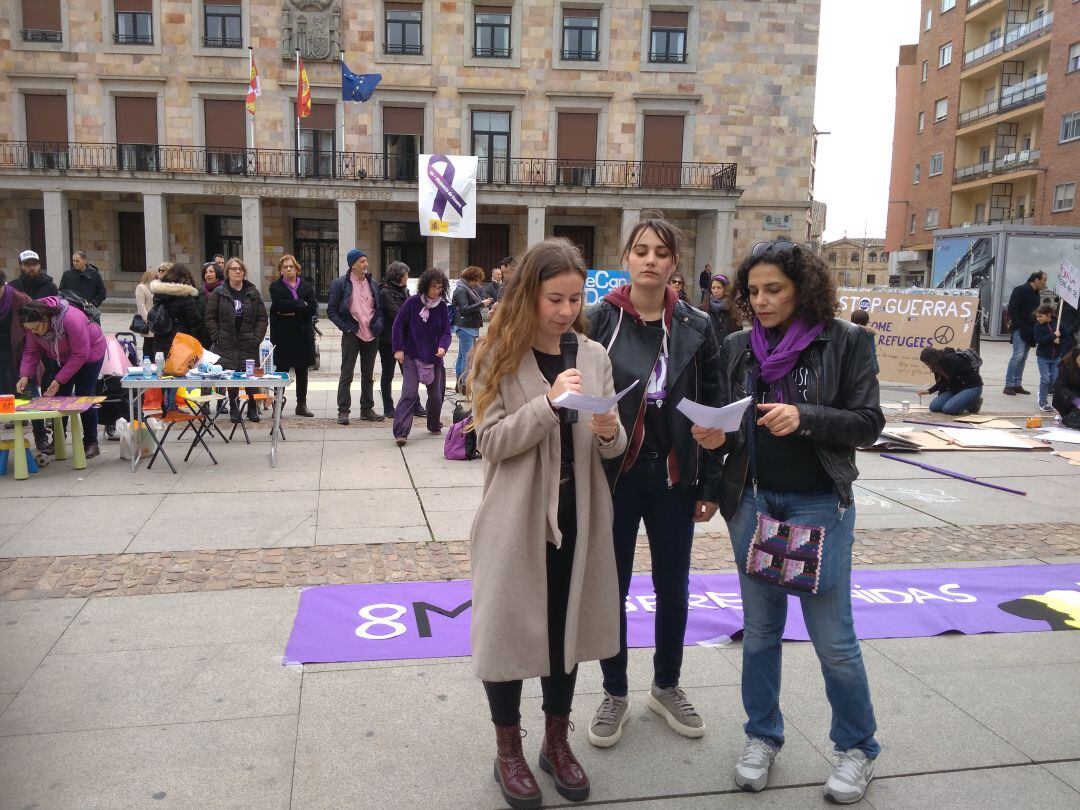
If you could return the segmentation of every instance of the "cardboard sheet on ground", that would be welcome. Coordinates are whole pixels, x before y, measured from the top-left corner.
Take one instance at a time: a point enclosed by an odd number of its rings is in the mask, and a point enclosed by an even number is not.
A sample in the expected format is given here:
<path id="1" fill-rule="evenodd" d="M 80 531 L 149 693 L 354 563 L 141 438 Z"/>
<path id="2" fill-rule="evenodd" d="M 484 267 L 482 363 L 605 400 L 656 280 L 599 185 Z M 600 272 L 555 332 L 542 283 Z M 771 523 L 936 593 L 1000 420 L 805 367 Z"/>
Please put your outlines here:
<path id="1" fill-rule="evenodd" d="M 679 402 L 676 408 L 691 420 L 695 425 L 705 428 L 722 430 L 726 432 L 734 432 L 739 429 L 746 409 L 754 398 L 747 397 L 720 408 L 706 406 L 685 398 Z"/>
<path id="2" fill-rule="evenodd" d="M 1006 633 L 1080 629 L 1080 564 L 947 569 L 897 570 L 855 570 L 852 575 L 852 605 L 857 634 L 861 639 L 928 637 L 944 633 Z M 436 658 L 470 654 L 471 586 L 468 580 L 448 581 L 319 586 L 303 590 L 291 635 L 283 659 L 284 664 Z M 742 607 L 737 574 L 690 574 L 690 615 L 684 640 L 687 645 L 713 646 L 726 643 L 742 630 Z M 634 576 L 627 601 L 628 641 L 630 647 L 651 647 L 654 640 L 655 599 L 649 574 Z M 784 639 L 808 641 L 798 599 L 790 599 Z"/>
<path id="3" fill-rule="evenodd" d="M 1057 427 L 1044 432 L 1039 435 L 1040 439 L 1046 441 L 1080 444 L 1080 431 Z"/>
<path id="4" fill-rule="evenodd" d="M 946 435 L 953 441 L 965 447 L 987 447 L 1011 449 L 1025 449 L 1028 445 L 1019 437 L 1005 431 L 990 429 L 973 430 L 969 428 L 942 427 L 935 430 Z"/>
<path id="5" fill-rule="evenodd" d="M 598 414 L 606 413 L 614 408 L 616 404 L 641 381 L 636 380 L 613 397 L 604 397 L 588 396 L 572 392 L 566 392 L 553 400 L 554 404 L 560 408 Z"/>
<path id="6" fill-rule="evenodd" d="M 981 428 L 985 428 L 1007 430 L 1013 430 L 1024 429 L 1024 425 L 1015 423 L 1003 418 L 987 416 L 970 415 L 956 418 L 952 421 L 959 423 L 971 424 Z"/>

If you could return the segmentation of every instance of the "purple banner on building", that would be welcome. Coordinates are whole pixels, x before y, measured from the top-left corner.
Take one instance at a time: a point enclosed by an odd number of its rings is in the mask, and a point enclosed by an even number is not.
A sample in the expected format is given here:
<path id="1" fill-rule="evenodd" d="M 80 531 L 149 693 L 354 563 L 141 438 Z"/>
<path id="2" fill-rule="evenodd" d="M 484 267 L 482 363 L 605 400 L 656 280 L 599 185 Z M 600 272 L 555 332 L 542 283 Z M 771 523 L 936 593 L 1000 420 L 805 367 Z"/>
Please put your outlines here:
<path id="1" fill-rule="evenodd" d="M 853 571 L 852 598 L 856 629 L 860 638 L 926 637 L 954 631 L 967 634 L 1027 632 L 1051 630 L 1080 630 L 1080 564 L 949 569 Z M 284 664 L 455 657 L 469 655 L 470 581 L 454 581 L 322 586 L 304 589 L 284 658 Z M 692 574 L 690 584 L 690 614 L 686 636 L 687 645 L 723 644 L 742 630 L 742 615 L 737 575 L 733 574 Z M 627 604 L 629 646 L 652 647 L 655 598 L 648 575 L 634 576 Z M 798 598 L 790 597 L 785 640 L 808 640 Z"/>

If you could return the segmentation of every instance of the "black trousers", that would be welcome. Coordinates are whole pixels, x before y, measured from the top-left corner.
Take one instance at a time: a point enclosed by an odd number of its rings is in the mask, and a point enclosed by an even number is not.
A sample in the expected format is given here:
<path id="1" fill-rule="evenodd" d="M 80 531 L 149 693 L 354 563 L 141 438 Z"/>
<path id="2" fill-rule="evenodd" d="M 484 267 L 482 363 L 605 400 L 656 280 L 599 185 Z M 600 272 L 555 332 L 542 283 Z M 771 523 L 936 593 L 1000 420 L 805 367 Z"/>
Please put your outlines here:
<path id="1" fill-rule="evenodd" d="M 356 363 L 359 357 L 361 368 L 361 390 L 360 405 L 362 409 L 372 409 L 374 405 L 373 395 L 375 362 L 378 355 L 378 340 L 364 341 L 354 334 L 343 332 L 341 342 L 341 366 L 337 397 L 337 407 L 339 412 L 349 413 L 351 409 L 351 394 L 350 390 L 354 375 Z"/>
<path id="2" fill-rule="evenodd" d="M 392 393 L 392 385 L 397 363 L 394 357 L 392 344 L 387 342 L 379 342 L 378 347 L 378 355 L 381 365 L 380 390 L 384 413 L 393 413 L 395 404 Z"/>
<path id="3" fill-rule="evenodd" d="M 309 370 L 307 366 L 302 367 L 304 368 L 294 367 L 291 370 L 295 379 L 295 388 L 297 405 L 306 404 L 306 399 L 308 390 L 309 374 Z M 286 371 L 290 369 L 278 369 L 281 371 Z"/>
<path id="4" fill-rule="evenodd" d="M 546 551 L 546 570 L 548 589 L 547 617 L 548 625 L 550 676 L 541 677 L 544 712 L 565 717 L 571 712 L 577 674 L 577 666 L 568 674 L 565 670 L 564 644 L 567 606 L 576 540 L 576 500 L 574 494 L 574 478 L 571 471 L 560 487 L 558 523 L 563 536 L 561 548 L 548 544 Z M 520 723 L 520 704 L 523 682 L 518 680 L 499 682 L 484 681 L 492 722 L 498 726 L 512 726 Z"/>

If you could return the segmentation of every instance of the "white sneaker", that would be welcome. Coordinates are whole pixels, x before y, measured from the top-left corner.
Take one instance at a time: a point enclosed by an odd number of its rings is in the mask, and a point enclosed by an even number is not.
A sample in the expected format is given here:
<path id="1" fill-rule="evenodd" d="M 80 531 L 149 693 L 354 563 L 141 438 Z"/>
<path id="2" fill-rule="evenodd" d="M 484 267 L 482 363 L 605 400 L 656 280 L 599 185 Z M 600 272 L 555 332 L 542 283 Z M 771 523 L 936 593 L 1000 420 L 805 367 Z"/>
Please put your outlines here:
<path id="1" fill-rule="evenodd" d="M 858 802 L 863 798 L 873 775 L 875 760 L 868 759 L 865 753 L 858 749 L 853 749 L 837 753 L 837 764 L 824 788 L 824 796 L 839 804 L 849 804 Z"/>
<path id="2" fill-rule="evenodd" d="M 1039 410 L 1045 413 L 1055 413 L 1056 411 L 1049 403 L 1043 403 L 1038 406 Z"/>
<path id="3" fill-rule="evenodd" d="M 778 751 L 762 739 L 748 736 L 741 755 L 735 767 L 735 781 L 742 790 L 757 792 L 764 789 L 767 785 L 769 771 Z"/>

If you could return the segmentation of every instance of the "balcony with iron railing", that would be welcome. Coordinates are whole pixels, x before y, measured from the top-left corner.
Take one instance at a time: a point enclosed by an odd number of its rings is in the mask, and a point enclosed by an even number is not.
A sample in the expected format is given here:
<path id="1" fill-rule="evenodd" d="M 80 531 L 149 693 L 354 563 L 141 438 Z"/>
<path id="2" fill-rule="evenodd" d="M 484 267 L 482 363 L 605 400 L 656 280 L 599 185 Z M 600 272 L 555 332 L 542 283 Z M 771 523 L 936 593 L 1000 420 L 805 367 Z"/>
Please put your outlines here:
<path id="1" fill-rule="evenodd" d="M 406 159 L 379 153 L 341 152 L 314 154 L 307 150 L 243 149 L 214 148 L 199 146 L 21 142 L 0 142 L 0 170 L 53 170 L 69 173 L 89 173 L 128 172 L 201 179 L 210 176 L 243 176 L 259 178 L 329 178 L 345 183 L 417 183 L 416 157 Z M 604 189 L 665 188 L 732 191 L 736 189 L 737 165 L 733 163 L 700 163 L 600 160 L 586 161 L 549 158 L 481 159 L 478 180 L 481 184 L 576 189 Z"/>
<path id="2" fill-rule="evenodd" d="M 993 38 L 976 48 L 964 53 L 963 66 L 966 69 L 997 55 L 1020 47 L 1049 33 L 1054 17 L 1053 12 L 1048 12 Z"/>
<path id="3" fill-rule="evenodd" d="M 998 176 L 1033 167 L 1039 163 L 1040 151 L 1028 149 L 1007 154 L 995 159 L 963 167 L 956 168 L 954 172 L 954 183 L 961 183 L 990 176 Z"/>
<path id="4" fill-rule="evenodd" d="M 23 42 L 34 43 L 58 43 L 62 42 L 62 32 L 58 30 L 32 29 L 22 29 L 21 34 Z"/>
<path id="5" fill-rule="evenodd" d="M 961 128 L 985 119 L 1035 103 L 1045 98 L 1048 74 L 1041 74 L 1017 84 L 1004 88 L 999 98 L 978 107 L 960 112 L 958 121 Z"/>

